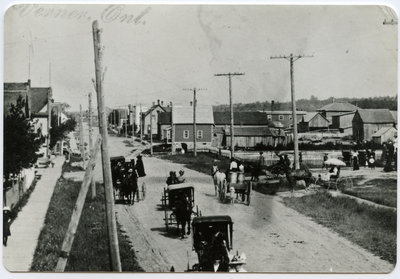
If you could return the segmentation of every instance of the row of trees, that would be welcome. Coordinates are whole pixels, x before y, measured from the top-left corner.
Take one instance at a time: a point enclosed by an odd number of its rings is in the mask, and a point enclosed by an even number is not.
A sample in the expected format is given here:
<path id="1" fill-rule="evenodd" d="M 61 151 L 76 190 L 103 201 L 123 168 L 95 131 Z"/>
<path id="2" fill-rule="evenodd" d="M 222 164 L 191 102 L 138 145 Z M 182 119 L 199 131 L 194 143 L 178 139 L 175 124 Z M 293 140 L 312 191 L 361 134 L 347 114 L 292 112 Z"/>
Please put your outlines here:
<path id="1" fill-rule="evenodd" d="M 335 102 L 345 102 L 353 104 L 363 109 L 375 109 L 384 108 L 397 111 L 397 96 L 372 97 L 368 98 L 344 98 L 336 99 L 332 97 L 324 100 L 320 100 L 315 96 L 312 95 L 309 99 L 299 99 L 295 102 L 298 110 L 309 111 L 315 111 L 320 108 L 330 103 Z M 265 101 L 266 102 L 244 103 L 238 103 L 234 104 L 234 111 L 254 111 L 271 110 L 271 102 Z M 274 106 L 274 110 L 291 110 L 291 102 L 275 102 L 273 106 Z M 214 107 L 214 111 L 229 111 L 229 105 L 219 105 Z"/>
<path id="2" fill-rule="evenodd" d="M 45 141 L 45 138 L 42 136 L 40 131 L 36 132 L 34 130 L 34 122 L 24 114 L 26 103 L 20 96 L 15 104 L 12 104 L 10 108 L 9 113 L 4 120 L 4 159 L 3 176 L 7 181 L 11 176 L 19 174 L 22 169 L 32 167 L 42 155 L 38 153 L 41 146 Z M 69 132 L 74 130 L 76 126 L 76 121 L 73 119 L 69 119 L 64 123 L 58 123 L 56 114 L 52 113 L 50 135 L 50 148 L 53 148 L 57 142 L 65 138 L 65 137 Z"/>

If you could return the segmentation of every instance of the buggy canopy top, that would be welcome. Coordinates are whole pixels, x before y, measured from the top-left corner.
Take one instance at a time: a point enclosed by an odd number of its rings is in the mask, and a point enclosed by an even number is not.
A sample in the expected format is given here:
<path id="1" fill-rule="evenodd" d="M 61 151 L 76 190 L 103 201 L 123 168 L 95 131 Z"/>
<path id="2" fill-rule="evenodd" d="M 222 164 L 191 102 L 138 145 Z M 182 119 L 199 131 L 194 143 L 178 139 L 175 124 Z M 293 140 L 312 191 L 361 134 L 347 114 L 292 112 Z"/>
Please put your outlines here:
<path id="1" fill-rule="evenodd" d="M 172 184 L 167 187 L 167 188 L 169 191 L 174 190 L 182 189 L 187 188 L 194 188 L 193 184 L 187 183 L 181 183 L 179 184 Z"/>

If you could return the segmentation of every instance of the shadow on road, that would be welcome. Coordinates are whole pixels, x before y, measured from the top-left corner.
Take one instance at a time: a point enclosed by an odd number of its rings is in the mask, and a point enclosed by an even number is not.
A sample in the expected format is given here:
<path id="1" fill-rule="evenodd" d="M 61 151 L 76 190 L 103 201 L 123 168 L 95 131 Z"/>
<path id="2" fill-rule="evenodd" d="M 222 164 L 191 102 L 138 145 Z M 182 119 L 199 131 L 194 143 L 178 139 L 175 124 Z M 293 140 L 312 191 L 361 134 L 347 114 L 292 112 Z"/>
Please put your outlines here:
<path id="1" fill-rule="evenodd" d="M 166 227 L 156 227 L 158 228 L 153 228 L 149 229 L 152 231 L 156 231 L 160 233 L 159 234 L 165 237 L 173 239 L 178 239 L 180 238 L 180 234 L 177 228 L 170 228 L 167 232 Z"/>

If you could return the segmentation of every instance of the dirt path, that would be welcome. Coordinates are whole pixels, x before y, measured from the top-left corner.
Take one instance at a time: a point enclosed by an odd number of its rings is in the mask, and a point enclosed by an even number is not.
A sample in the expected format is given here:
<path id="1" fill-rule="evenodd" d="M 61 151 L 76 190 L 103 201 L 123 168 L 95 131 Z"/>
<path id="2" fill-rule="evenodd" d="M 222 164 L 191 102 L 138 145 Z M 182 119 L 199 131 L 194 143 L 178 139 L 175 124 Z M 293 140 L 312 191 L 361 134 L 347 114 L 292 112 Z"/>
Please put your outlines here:
<path id="1" fill-rule="evenodd" d="M 150 157 L 144 157 L 144 162 L 148 176 L 140 180 L 140 183 L 145 182 L 147 186 L 146 200 L 132 206 L 124 205 L 116 205 L 118 221 L 126 232 L 132 242 L 141 266 L 148 272 L 162 271 L 167 272 L 173 265 L 176 271 L 185 271 L 189 259 L 190 266 L 197 262 L 197 255 L 191 250 L 192 244 L 191 237 L 181 240 L 175 234 L 166 232 L 163 219 L 164 213 L 159 207 L 161 196 L 169 171 L 183 169 L 188 182 L 194 183 L 195 189 L 195 202 L 199 207 L 204 215 L 230 215 L 234 222 L 234 232 L 233 241 L 234 251 L 245 252 L 247 257 L 246 269 L 251 272 L 347 272 L 386 273 L 392 271 L 393 265 L 377 257 L 326 228 L 313 222 L 312 220 L 285 206 L 280 202 L 280 198 L 253 192 L 252 202 L 250 206 L 239 204 L 232 205 L 219 203 L 215 197 L 212 181 L 210 176 L 185 168 L 177 164 Z M 124 144 L 117 144 L 118 138 L 111 139 L 113 147 L 110 155 L 120 155 L 113 152 L 121 152 Z"/>

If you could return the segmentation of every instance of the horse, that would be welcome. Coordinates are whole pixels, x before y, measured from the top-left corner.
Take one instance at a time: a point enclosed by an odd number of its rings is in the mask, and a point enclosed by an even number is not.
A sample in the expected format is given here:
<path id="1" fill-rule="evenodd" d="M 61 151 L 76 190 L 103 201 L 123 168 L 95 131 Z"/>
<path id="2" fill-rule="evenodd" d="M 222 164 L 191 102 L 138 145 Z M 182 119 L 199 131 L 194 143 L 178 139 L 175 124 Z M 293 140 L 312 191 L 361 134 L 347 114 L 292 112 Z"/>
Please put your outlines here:
<path id="1" fill-rule="evenodd" d="M 176 206 L 174 212 L 176 218 L 178 230 L 178 234 L 179 232 L 179 226 L 181 226 L 180 235 L 182 239 L 183 237 L 184 239 L 186 223 L 188 225 L 188 229 L 187 233 L 189 236 L 190 232 L 190 226 L 192 211 L 192 204 L 188 196 L 186 195 L 185 194 L 184 198 L 179 200 L 176 204 Z"/>
<path id="2" fill-rule="evenodd" d="M 124 197 L 126 197 L 130 205 L 134 204 L 134 200 L 136 193 L 138 189 L 137 179 L 133 173 L 132 175 L 131 169 L 129 173 L 125 178 L 124 178 L 122 186 L 123 192 Z"/>
<path id="3" fill-rule="evenodd" d="M 288 182 L 291 187 L 291 192 L 293 193 L 295 185 L 296 185 L 296 181 L 300 181 L 303 180 L 306 184 L 305 188 L 307 191 L 311 183 L 312 175 L 312 174 L 306 166 L 302 165 L 300 169 L 293 170 L 288 166 L 284 167 L 283 170 L 285 173 Z"/>
<path id="4" fill-rule="evenodd" d="M 218 169 L 217 169 L 215 173 L 213 175 L 214 184 L 215 188 L 215 196 L 219 196 L 218 195 L 223 187 L 224 184 L 226 180 L 226 174 Z"/>

